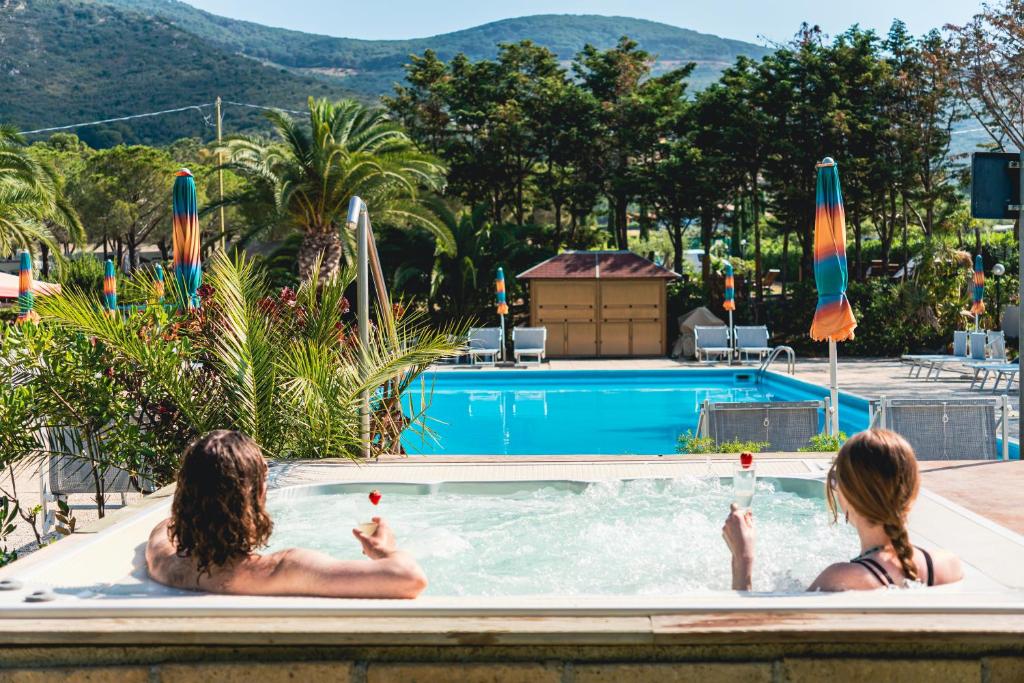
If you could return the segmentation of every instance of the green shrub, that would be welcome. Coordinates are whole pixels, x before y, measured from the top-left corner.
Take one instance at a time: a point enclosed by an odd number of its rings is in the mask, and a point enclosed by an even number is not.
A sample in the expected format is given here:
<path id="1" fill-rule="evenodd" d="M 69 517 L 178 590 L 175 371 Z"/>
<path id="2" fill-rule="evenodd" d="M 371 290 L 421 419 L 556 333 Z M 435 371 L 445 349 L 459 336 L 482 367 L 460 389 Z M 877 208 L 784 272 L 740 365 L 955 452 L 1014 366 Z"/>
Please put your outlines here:
<path id="1" fill-rule="evenodd" d="M 808 445 L 797 450 L 801 452 L 834 452 L 838 450 L 847 439 L 847 434 L 841 431 L 834 435 L 818 434 L 809 439 Z"/>
<path id="2" fill-rule="evenodd" d="M 692 429 L 678 436 L 676 451 L 682 454 L 708 454 L 748 452 L 759 453 L 769 448 L 770 442 L 763 442 L 734 440 L 718 442 L 711 437 L 704 437 L 693 434 Z"/>
<path id="3" fill-rule="evenodd" d="M 90 254 L 84 254 L 59 260 L 57 281 L 65 288 L 81 291 L 99 298 L 102 293 L 104 272 L 104 266 L 100 259 Z"/>

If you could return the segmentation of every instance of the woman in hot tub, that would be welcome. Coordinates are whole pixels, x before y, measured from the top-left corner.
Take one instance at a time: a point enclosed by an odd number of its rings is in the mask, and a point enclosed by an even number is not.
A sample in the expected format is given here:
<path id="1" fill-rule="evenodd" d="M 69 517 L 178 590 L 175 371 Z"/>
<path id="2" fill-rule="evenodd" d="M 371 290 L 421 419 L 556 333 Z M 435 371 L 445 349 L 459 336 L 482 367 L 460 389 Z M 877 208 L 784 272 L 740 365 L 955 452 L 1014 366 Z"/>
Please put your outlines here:
<path id="1" fill-rule="evenodd" d="M 836 563 L 825 569 L 809 587 L 813 591 L 871 590 L 879 588 L 940 585 L 955 582 L 962 578 L 961 562 L 954 554 L 939 550 L 928 552 L 911 544 L 906 527 L 906 519 L 918 494 L 919 478 L 917 463 L 912 447 L 898 434 L 885 430 L 868 430 L 855 435 L 842 446 L 828 475 L 827 500 L 835 522 L 842 510 L 848 523 L 855 526 L 861 541 L 861 553 L 848 562 Z M 733 506 L 723 528 L 723 535 L 732 553 L 732 586 L 734 590 L 751 591 L 755 536 L 752 513 Z"/>
<path id="2" fill-rule="evenodd" d="M 423 572 L 413 557 L 397 549 L 392 531 L 381 518 L 373 518 L 378 526 L 371 536 L 353 528 L 353 534 L 370 561 L 340 561 L 320 552 L 304 549 L 291 549 L 265 555 L 255 552 L 267 543 L 273 524 L 265 509 L 267 467 L 256 442 L 238 432 L 217 429 L 190 445 L 185 454 L 177 481 L 171 517 L 157 525 L 151 533 L 146 550 L 147 569 L 154 580 L 176 588 L 231 594 L 316 596 L 346 598 L 416 598 L 428 584 Z M 324 533 L 333 532 L 328 524 Z"/>

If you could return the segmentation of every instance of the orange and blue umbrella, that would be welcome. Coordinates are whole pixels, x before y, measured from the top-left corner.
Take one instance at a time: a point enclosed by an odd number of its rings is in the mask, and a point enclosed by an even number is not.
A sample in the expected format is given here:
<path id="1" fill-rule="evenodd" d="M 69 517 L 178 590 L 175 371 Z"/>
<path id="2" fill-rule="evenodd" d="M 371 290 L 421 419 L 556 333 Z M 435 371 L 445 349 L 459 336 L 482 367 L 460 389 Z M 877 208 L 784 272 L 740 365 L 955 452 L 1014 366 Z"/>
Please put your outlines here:
<path id="1" fill-rule="evenodd" d="M 497 271 L 495 283 L 497 299 L 497 313 L 500 315 L 507 315 L 509 311 L 506 300 L 505 283 L 503 268 L 499 267 Z"/>
<path id="2" fill-rule="evenodd" d="M 726 311 L 735 311 L 736 307 L 735 300 L 735 289 L 733 268 L 729 262 L 725 263 L 725 288 L 723 308 Z"/>
<path id="3" fill-rule="evenodd" d="M 163 302 L 165 294 L 165 277 L 163 268 L 158 262 L 154 268 L 154 293 L 159 303 Z"/>
<path id="4" fill-rule="evenodd" d="M 818 341 L 827 340 L 835 342 L 853 339 L 857 323 L 847 296 L 848 272 L 846 249 L 845 215 L 837 165 L 832 158 L 826 157 L 817 166 L 816 203 L 814 240 L 814 268 L 818 297 L 818 301 L 810 332 L 811 338 Z"/>
<path id="5" fill-rule="evenodd" d="M 173 188 L 172 209 L 173 267 L 176 280 L 186 299 L 186 303 L 189 308 L 198 306 L 198 297 L 196 293 L 200 286 L 202 279 L 200 245 L 200 230 L 196 190 L 193 175 L 188 169 L 184 168 L 177 172 Z"/>
<path id="6" fill-rule="evenodd" d="M 34 297 L 31 254 L 26 250 L 21 250 L 19 257 L 19 278 L 18 301 L 18 314 L 15 322 L 22 323 L 37 319 L 37 314 L 33 311 L 34 303 Z"/>
<path id="7" fill-rule="evenodd" d="M 109 259 L 105 262 L 103 286 L 103 293 L 104 309 L 107 315 L 113 316 L 117 314 L 117 287 L 115 267 L 113 261 Z"/>
<path id="8" fill-rule="evenodd" d="M 985 312 L 984 293 L 985 279 L 982 255 L 978 254 L 975 259 L 974 263 L 973 280 L 971 312 L 977 317 Z"/>

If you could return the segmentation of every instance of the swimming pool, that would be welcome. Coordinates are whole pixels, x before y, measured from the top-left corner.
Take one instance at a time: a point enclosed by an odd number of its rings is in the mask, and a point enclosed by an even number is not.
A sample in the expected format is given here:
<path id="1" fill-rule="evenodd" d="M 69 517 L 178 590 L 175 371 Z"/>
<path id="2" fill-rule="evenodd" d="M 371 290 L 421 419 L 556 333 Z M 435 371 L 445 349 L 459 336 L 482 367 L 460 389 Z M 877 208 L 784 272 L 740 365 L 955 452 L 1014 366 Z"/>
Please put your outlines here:
<path id="1" fill-rule="evenodd" d="M 404 443 L 410 454 L 425 455 L 658 455 L 674 453 L 678 436 L 688 430 L 696 430 L 700 408 L 704 400 L 728 402 L 817 400 L 826 397 L 828 389 L 770 372 L 759 378 L 753 369 L 722 369 L 554 371 L 438 371 L 425 375 L 419 387 L 430 403 L 426 413 L 429 436 L 407 434 Z M 842 393 L 840 399 L 840 428 L 850 434 L 868 427 L 868 401 Z"/>

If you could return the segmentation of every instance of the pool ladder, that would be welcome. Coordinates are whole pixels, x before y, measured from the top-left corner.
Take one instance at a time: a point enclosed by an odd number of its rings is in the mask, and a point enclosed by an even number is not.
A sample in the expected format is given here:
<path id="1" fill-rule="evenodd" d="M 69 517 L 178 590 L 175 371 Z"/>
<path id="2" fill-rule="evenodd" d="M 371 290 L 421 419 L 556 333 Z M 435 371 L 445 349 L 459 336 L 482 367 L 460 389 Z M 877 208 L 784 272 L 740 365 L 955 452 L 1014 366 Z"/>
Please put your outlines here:
<path id="1" fill-rule="evenodd" d="M 789 346 L 776 346 L 761 364 L 757 372 L 758 381 L 762 378 L 769 367 L 781 354 L 785 353 L 787 357 L 787 369 L 789 374 L 795 375 L 795 351 Z"/>

